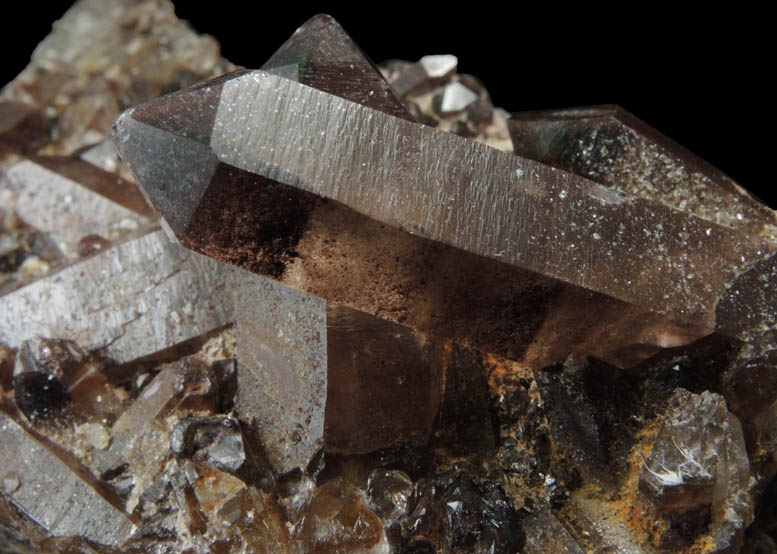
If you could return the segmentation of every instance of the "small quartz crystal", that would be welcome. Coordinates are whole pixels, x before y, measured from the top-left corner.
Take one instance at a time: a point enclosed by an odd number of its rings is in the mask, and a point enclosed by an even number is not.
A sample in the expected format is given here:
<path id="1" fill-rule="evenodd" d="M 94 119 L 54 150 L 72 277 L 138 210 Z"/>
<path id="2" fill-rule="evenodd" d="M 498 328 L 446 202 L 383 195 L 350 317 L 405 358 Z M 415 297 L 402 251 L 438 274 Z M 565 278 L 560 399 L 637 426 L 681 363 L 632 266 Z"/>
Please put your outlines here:
<path id="1" fill-rule="evenodd" d="M 751 472 L 740 422 L 727 410 L 725 401 L 721 396 L 707 392 L 698 396 L 679 388 L 669 401 L 662 428 L 659 432 L 650 454 L 645 460 L 640 476 L 640 489 L 655 506 L 658 514 L 670 522 L 666 534 L 683 533 L 677 540 L 691 540 L 709 524 L 709 531 L 715 542 L 712 552 L 724 552 L 742 543 L 742 529 L 753 520 L 753 503 L 751 495 Z M 674 525 L 680 519 L 696 521 L 696 526 Z"/>

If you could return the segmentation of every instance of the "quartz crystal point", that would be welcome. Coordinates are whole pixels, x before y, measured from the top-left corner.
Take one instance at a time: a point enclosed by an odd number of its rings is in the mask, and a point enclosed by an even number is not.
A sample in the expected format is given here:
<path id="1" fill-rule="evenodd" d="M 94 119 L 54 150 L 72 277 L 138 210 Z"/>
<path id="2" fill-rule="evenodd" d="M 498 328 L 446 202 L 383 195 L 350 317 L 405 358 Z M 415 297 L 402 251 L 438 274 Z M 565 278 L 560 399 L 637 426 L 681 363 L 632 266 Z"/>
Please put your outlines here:
<path id="1" fill-rule="evenodd" d="M 3 486 L 0 494 L 51 536 L 58 537 L 79 536 L 98 544 L 120 546 L 135 532 L 135 525 L 130 517 L 121 510 L 119 499 L 115 498 L 85 470 L 72 461 L 66 462 L 62 457 L 67 456 L 46 445 L 44 441 L 33 436 L 4 412 L 0 411 L 0 450 L 3 462 L 0 470 Z"/>
<path id="2" fill-rule="evenodd" d="M 541 334 L 547 351 L 575 338 L 594 355 L 620 365 L 629 365 L 662 347 L 686 344 L 717 329 L 747 341 L 771 325 L 773 310 L 744 314 L 739 298 L 771 294 L 752 290 L 752 281 L 770 278 L 776 247 L 772 238 L 748 235 L 644 199 L 630 196 L 562 171 L 383 113 L 267 72 L 255 71 L 227 76 L 126 111 L 112 131 L 119 153 L 136 175 L 145 194 L 185 246 L 359 310 L 531 364 L 548 352 L 526 352 Z M 593 325 L 570 313 L 585 297 L 606 317 Z M 460 297 L 461 283 L 481 291 L 481 303 Z M 560 334 L 558 324 L 573 327 Z"/>
<path id="3" fill-rule="evenodd" d="M 412 120 L 403 104 L 373 64 L 339 24 L 331 16 L 319 14 L 306 22 L 285 42 L 261 68 L 267 71 L 297 81 L 303 84 L 401 118 Z"/>

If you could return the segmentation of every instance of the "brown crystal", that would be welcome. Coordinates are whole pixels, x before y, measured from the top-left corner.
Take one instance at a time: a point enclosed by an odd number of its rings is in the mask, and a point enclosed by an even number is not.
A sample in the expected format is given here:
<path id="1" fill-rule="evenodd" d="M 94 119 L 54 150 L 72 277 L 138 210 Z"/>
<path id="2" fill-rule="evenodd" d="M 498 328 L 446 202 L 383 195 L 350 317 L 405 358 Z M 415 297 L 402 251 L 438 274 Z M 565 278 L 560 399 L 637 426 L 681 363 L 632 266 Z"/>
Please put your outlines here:
<path id="1" fill-rule="evenodd" d="M 169 107 L 160 123 L 148 116 L 160 113 L 160 106 L 139 107 L 119 120 L 115 133 L 119 149 L 151 198 L 187 246 L 353 308 L 514 359 L 523 359 L 512 334 L 487 334 L 478 321 L 488 325 L 502 324 L 503 319 L 488 311 L 491 306 L 527 302 L 527 295 L 514 292 L 540 282 L 545 288 L 570 287 L 582 297 L 593 292 L 598 306 L 614 306 L 609 320 L 598 318 L 609 342 L 591 340 L 598 330 L 577 320 L 584 342 L 600 344 L 595 354 L 622 365 L 666 347 L 687 343 L 717 329 L 746 339 L 754 322 L 733 310 L 715 312 L 715 305 L 727 305 L 732 294 L 748 294 L 750 284 L 740 278 L 732 291 L 727 288 L 748 268 L 754 280 L 769 273 L 758 265 L 774 250 L 771 239 L 745 236 L 734 231 L 639 198 L 625 196 L 576 177 L 414 124 L 263 72 L 251 72 L 212 83 L 204 109 L 215 115 L 210 143 L 175 142 L 168 123 L 176 120 L 176 94 L 159 101 Z M 467 256 L 477 261 L 475 279 L 504 275 L 492 285 L 474 288 L 492 296 L 480 304 L 467 303 L 466 318 L 455 319 L 434 309 L 438 306 L 455 306 L 460 298 L 453 293 L 470 276 L 459 271 L 449 276 L 437 271 L 438 267 L 465 268 Z M 251 102 L 250 114 L 282 113 L 284 101 L 299 94 L 291 112 L 315 125 L 294 130 L 293 120 L 245 120 L 244 125 L 267 132 L 241 138 L 232 133 L 240 123 L 229 119 Z M 156 140 L 155 152 L 171 150 L 178 159 L 199 159 L 197 182 L 166 175 L 170 167 L 155 162 L 148 146 Z M 329 120 L 324 109 L 358 114 L 359 132 L 375 147 L 370 155 L 347 138 L 338 120 Z M 501 169 L 486 183 L 498 206 L 520 206 L 491 213 L 479 202 L 483 164 Z M 293 152 L 310 151 L 304 140 L 318 142 L 322 152 L 336 144 L 339 152 L 311 157 L 292 178 L 283 165 L 297 163 Z M 422 197 L 440 197 L 439 180 L 451 191 L 447 201 L 425 202 Z M 406 139 L 397 143 L 383 139 L 384 123 Z M 438 167 L 440 172 L 412 172 L 416 163 Z M 416 160 L 403 164 L 379 163 L 380 158 Z M 230 213 L 233 224 L 225 227 L 216 214 Z M 547 311 L 553 300 L 542 294 L 537 300 Z M 288 146 L 276 150 L 268 141 Z M 529 215 L 513 221 L 523 209 Z M 332 156 L 343 163 L 327 164 Z M 182 197 L 180 187 L 192 188 Z"/>
<path id="2" fill-rule="evenodd" d="M 440 405 L 443 369 L 438 365 L 443 356 L 441 346 L 422 342 L 407 328 L 343 306 L 329 305 L 327 309 L 327 344 L 328 362 L 326 406 L 324 425 L 324 438 L 327 450 L 333 452 L 366 453 L 397 443 L 405 442 L 426 443 L 432 431 L 432 427 Z"/>
<path id="3" fill-rule="evenodd" d="M 302 515 L 302 519 L 295 531 L 294 538 L 301 542 L 306 552 L 314 554 L 332 554 L 343 551 L 358 550 L 367 553 L 377 553 L 382 551 L 380 543 L 386 540 L 380 520 L 375 513 L 366 507 L 363 500 L 351 486 L 341 480 L 336 479 L 319 488 L 312 498 L 307 508 Z"/>
<path id="4" fill-rule="evenodd" d="M 750 490 L 751 474 L 740 423 L 727 409 L 723 397 L 707 391 L 700 395 L 694 395 L 683 389 L 678 389 L 669 401 L 662 426 L 640 473 L 639 488 L 655 506 L 658 514 L 671 522 L 701 511 L 699 524 L 690 531 L 691 542 L 706 524 L 705 510 L 709 512 L 709 533 L 714 539 L 713 552 L 731 551 L 741 545 L 743 529 L 753 520 L 753 503 Z"/>
<path id="5" fill-rule="evenodd" d="M 37 374 L 52 377 L 51 384 L 55 381 L 61 383 L 72 403 L 72 408 L 75 413 L 81 415 L 115 416 L 122 408 L 121 403 L 108 380 L 103 374 L 98 364 L 87 355 L 74 341 L 37 337 L 22 343 L 17 354 L 17 377 L 28 374 Z"/>
<path id="6" fill-rule="evenodd" d="M 261 68 L 318 89 L 408 120 L 412 120 L 405 107 L 371 61 L 333 17 L 320 13 L 305 22 L 269 59 Z"/>

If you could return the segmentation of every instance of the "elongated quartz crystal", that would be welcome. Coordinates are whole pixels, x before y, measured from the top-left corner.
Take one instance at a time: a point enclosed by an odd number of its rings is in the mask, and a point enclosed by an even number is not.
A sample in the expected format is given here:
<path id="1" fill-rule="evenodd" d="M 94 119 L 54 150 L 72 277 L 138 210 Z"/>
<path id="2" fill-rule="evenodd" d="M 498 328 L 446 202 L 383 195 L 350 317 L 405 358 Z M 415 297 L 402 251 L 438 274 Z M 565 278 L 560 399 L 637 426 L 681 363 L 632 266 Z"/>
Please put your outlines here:
<path id="1" fill-rule="evenodd" d="M 120 153 L 137 176 L 146 195 L 185 246 L 359 310 L 531 364 L 544 356 L 528 350 L 539 334 L 554 335 L 552 315 L 560 316 L 574 338 L 584 326 L 589 337 L 579 339 L 600 357 L 625 366 L 660 347 L 685 344 L 718 329 L 746 341 L 765 326 L 763 310 L 757 318 L 741 311 L 735 298 L 754 295 L 748 282 L 771 276 L 771 257 L 777 249 L 773 238 L 748 235 L 654 202 L 628 195 L 556 169 L 393 116 L 261 70 L 225 77 L 127 111 L 117 122 L 113 135 Z M 594 324 L 566 315 L 553 304 L 571 303 L 570 296 L 591 299 L 607 317 Z M 480 290 L 480 303 L 461 293 L 462 283 Z"/>

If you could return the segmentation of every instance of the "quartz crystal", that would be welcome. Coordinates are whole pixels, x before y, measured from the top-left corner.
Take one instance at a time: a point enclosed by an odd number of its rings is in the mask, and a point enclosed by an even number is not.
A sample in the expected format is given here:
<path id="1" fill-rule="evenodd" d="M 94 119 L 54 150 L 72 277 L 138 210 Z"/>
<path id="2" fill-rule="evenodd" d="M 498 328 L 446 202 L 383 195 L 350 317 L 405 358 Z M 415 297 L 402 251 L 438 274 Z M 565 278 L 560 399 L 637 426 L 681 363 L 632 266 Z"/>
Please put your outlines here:
<path id="1" fill-rule="evenodd" d="M 0 341 L 17 348 L 23 340 L 36 335 L 67 338 L 90 350 L 101 349 L 105 355 L 119 363 L 133 360 L 159 351 L 229 323 L 231 313 L 227 298 L 223 296 L 223 271 L 218 264 L 202 256 L 190 254 L 168 239 L 163 231 L 157 229 L 125 241 L 96 255 L 0 297 Z M 45 304 L 49 309 L 43 310 L 37 308 Z M 159 310 L 167 315 L 159 319 Z"/>
<path id="2" fill-rule="evenodd" d="M 513 114 L 493 105 L 484 83 L 460 71 L 457 56 L 437 54 L 375 65 L 333 18 L 319 14 L 306 22 L 257 70 L 239 69 L 220 56 L 217 43 L 177 19 L 168 0 L 78 0 L 35 51 L 29 66 L 0 92 L 0 552 L 482 554 L 614 552 L 689 553 L 777 552 L 775 477 L 777 473 L 777 231 L 775 213 L 726 176 L 619 107 L 605 106 Z"/>
<path id="3" fill-rule="evenodd" d="M 441 440 L 463 441 L 473 446 L 494 443 L 486 406 L 487 387 L 479 354 L 421 334 L 409 328 L 336 303 L 332 303 L 243 270 L 233 270 L 229 280 L 234 296 L 240 383 L 237 398 L 238 411 L 256 428 L 272 464 L 281 474 L 307 464 L 319 449 L 344 454 L 362 454 L 400 443 L 426 444 L 433 433 Z M 462 413 L 472 420 L 464 423 Z"/>
<path id="4" fill-rule="evenodd" d="M 235 74 L 124 112 L 113 130 L 117 146 L 149 198 L 185 246 L 340 303 L 437 335 L 448 336 L 490 352 L 531 363 L 526 351 L 542 321 L 524 323 L 529 329 L 494 322 L 493 303 L 520 305 L 534 287 L 585 289 L 598 296 L 597 304 L 616 303 L 610 316 L 619 324 L 592 353 L 626 366 L 643 343 L 648 354 L 661 347 L 684 345 L 717 329 L 747 341 L 764 328 L 762 318 L 741 309 L 735 298 L 757 296 L 752 281 L 769 280 L 773 270 L 774 238 L 753 236 L 670 209 L 663 204 L 630 196 L 546 166 L 392 116 L 263 71 Z M 503 277 L 488 289 L 492 297 L 463 311 L 456 285 L 474 278 L 459 272 L 451 278 L 437 267 L 455 264 L 460 271 L 469 262 L 481 274 Z M 537 315 L 551 311 L 549 295 L 540 296 Z M 197 119 L 183 120 L 188 104 L 196 105 Z M 397 296 L 389 283 L 403 282 L 403 294 Z M 177 172 L 169 159 L 179 160 L 186 170 Z M 497 324 L 506 328 L 505 336 L 494 332 Z M 225 213 L 233 224 L 223 226 Z"/>
<path id="5" fill-rule="evenodd" d="M 93 477 L 84 475 L 73 461 L 67 462 L 58 455 L 56 446 L 49 446 L 43 441 L 37 440 L 9 416 L 0 411 L 0 442 L 3 458 L 3 495 L 45 532 L 54 537 L 80 536 L 104 544 L 118 546 L 124 543 L 135 530 L 136 526 L 131 517 L 122 510 L 120 502 Z"/>
<path id="6" fill-rule="evenodd" d="M 724 551 L 742 546 L 742 528 L 752 522 L 753 504 L 749 489 L 752 483 L 744 439 L 739 421 L 727 411 L 724 398 L 709 391 L 697 396 L 679 388 L 670 399 L 661 429 L 640 473 L 640 489 L 669 521 L 661 542 L 675 544 L 692 540 L 705 527 L 714 541 L 716 551 Z M 676 525 L 679 519 L 684 520 L 685 525 Z"/>
<path id="7" fill-rule="evenodd" d="M 109 240 L 114 240 L 140 228 L 147 227 L 155 218 L 152 211 L 148 208 L 132 183 L 121 180 L 114 175 L 100 170 L 90 163 L 73 158 L 41 157 L 34 160 L 24 160 L 4 171 L 0 186 L 10 192 L 15 198 L 14 209 L 19 218 L 28 225 L 48 234 L 61 245 L 60 249 L 72 256 L 76 255 L 78 242 L 87 235 L 97 235 Z"/>
<path id="8" fill-rule="evenodd" d="M 515 153 L 574 173 L 625 193 L 659 201 L 671 207 L 720 224 L 757 234 L 773 232 L 776 221 L 774 212 L 758 201 L 727 176 L 620 107 L 613 105 L 574 109 L 518 113 L 508 122 Z"/>

